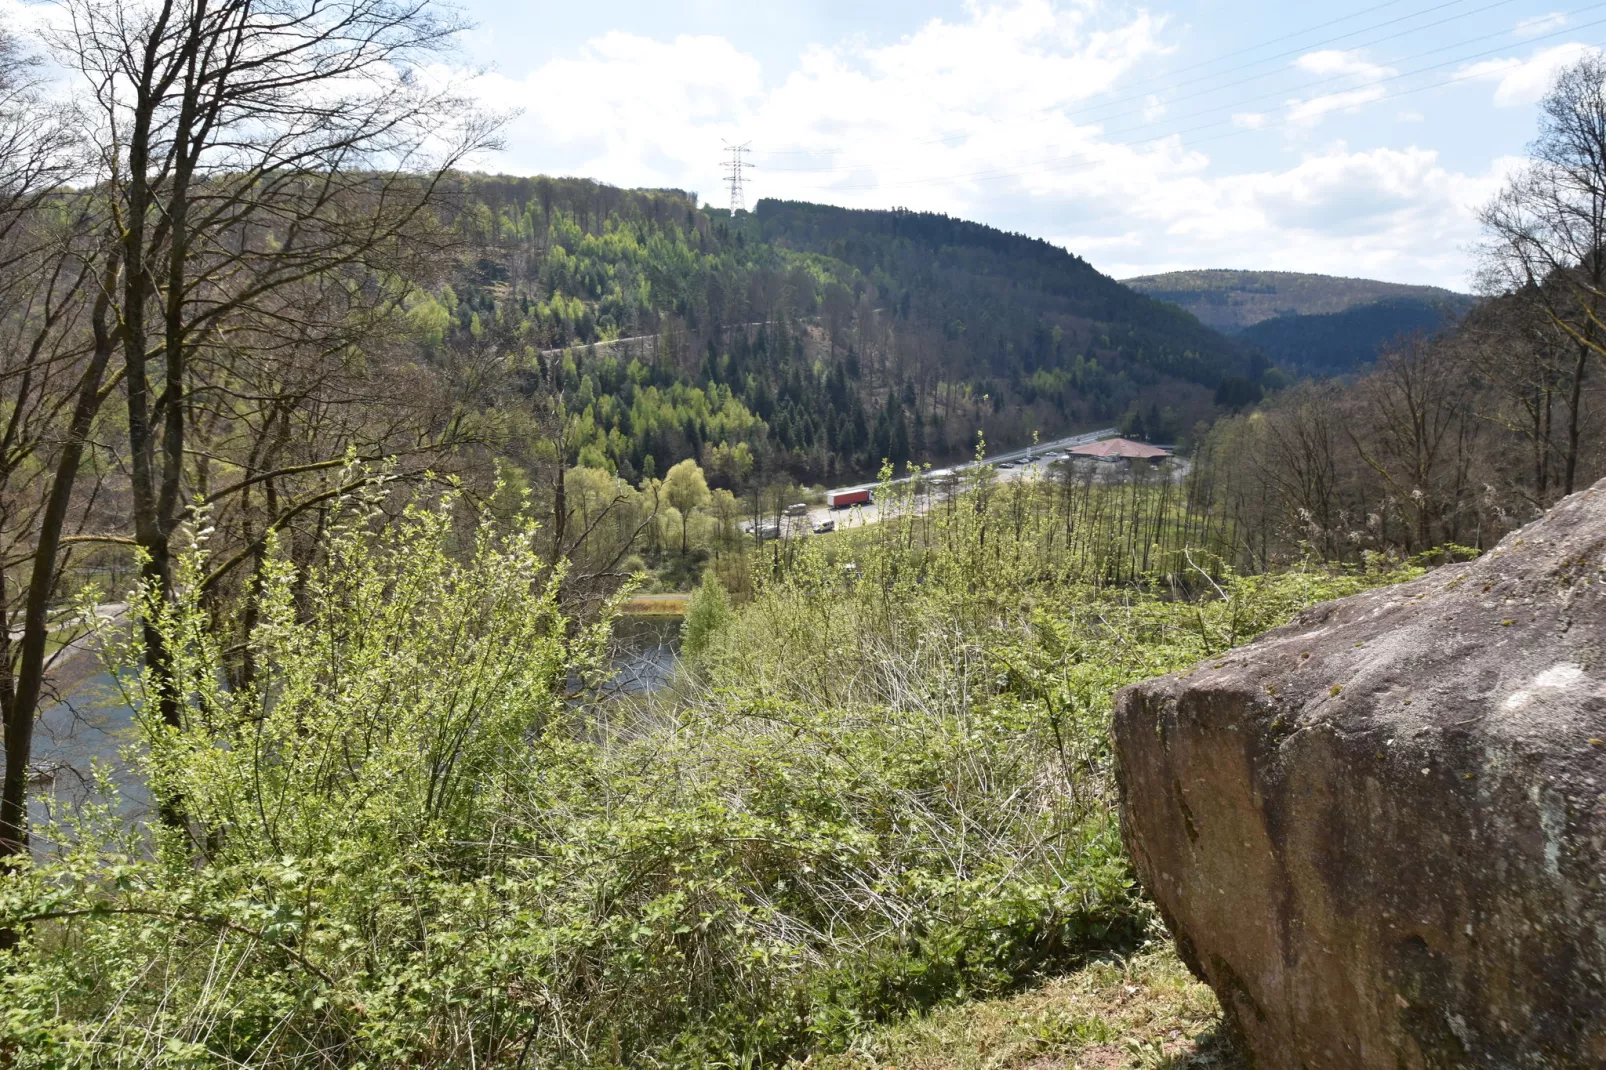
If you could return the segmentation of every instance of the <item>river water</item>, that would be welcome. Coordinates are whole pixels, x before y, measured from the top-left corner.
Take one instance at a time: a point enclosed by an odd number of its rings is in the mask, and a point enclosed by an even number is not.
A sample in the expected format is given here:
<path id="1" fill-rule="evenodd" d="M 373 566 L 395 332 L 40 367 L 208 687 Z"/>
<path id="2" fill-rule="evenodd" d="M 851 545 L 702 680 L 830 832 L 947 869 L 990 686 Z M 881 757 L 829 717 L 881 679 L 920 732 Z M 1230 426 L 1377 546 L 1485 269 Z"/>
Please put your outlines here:
<path id="1" fill-rule="evenodd" d="M 63 700 L 46 709 L 35 724 L 34 764 L 41 774 L 31 786 L 37 794 L 30 802 L 30 819 L 36 828 L 53 816 L 62 804 L 76 804 L 96 796 L 93 770 L 99 765 L 120 796 L 118 810 L 129 816 L 142 816 L 150 809 L 144 786 L 122 754 L 134 740 L 133 712 L 111 674 L 102 672 L 88 676 Z M 607 690 L 615 694 L 637 696 L 661 689 L 673 678 L 677 665 L 682 617 L 669 615 L 623 616 L 614 623 L 611 659 L 616 671 Z"/>
<path id="2" fill-rule="evenodd" d="M 629 694 L 639 694 L 660 689 L 673 678 L 680 655 L 680 617 L 666 614 L 620 617 L 613 625 L 613 665 L 615 670 L 613 689 Z"/>

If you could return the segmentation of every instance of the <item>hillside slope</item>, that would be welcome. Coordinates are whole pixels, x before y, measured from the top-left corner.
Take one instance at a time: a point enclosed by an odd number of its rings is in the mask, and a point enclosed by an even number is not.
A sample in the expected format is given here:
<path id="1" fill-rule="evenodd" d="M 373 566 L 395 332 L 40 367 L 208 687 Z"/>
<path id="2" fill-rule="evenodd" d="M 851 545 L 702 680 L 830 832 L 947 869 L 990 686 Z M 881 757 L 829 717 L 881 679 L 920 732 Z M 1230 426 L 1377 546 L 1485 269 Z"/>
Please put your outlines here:
<path id="1" fill-rule="evenodd" d="M 442 222 L 459 236 L 463 250 L 458 269 L 418 296 L 411 311 L 443 356 L 487 346 L 555 360 L 528 389 L 562 390 L 570 460 L 635 477 L 689 456 L 701 459 L 720 486 L 778 473 L 809 482 L 877 471 L 881 462 L 946 461 L 972 451 L 979 431 L 996 448 L 1119 420 L 1165 438 L 1213 414 L 1214 389 L 1249 366 L 1249 352 L 1182 311 L 1132 291 L 1048 243 L 941 216 L 896 211 L 860 212 L 793 202 L 764 201 L 734 219 L 677 190 L 624 190 L 581 179 L 455 175 L 453 209 Z"/>
<path id="2" fill-rule="evenodd" d="M 1412 333 L 1432 334 L 1459 321 L 1474 304 L 1472 297 L 1437 287 L 1404 285 L 1373 280 L 1283 272 L 1205 270 L 1177 272 L 1130 279 L 1126 283 L 1158 300 L 1169 302 L 1262 354 L 1271 363 L 1298 374 L 1320 376 L 1344 375 L 1373 362 L 1384 347 Z"/>
<path id="3" fill-rule="evenodd" d="M 1194 317 L 1105 276 L 1079 257 L 1048 242 L 933 213 L 847 209 L 801 202 L 762 200 L 755 210 L 763 239 L 780 247 L 827 255 L 849 264 L 894 297 L 902 290 L 902 311 L 950 333 L 963 331 L 973 352 L 992 360 L 1012 346 L 1030 364 L 1029 350 L 1043 348 L 1035 334 L 1054 325 L 1091 345 L 1155 370 L 1214 388 L 1224 376 L 1242 371 L 1242 351 Z"/>
<path id="4" fill-rule="evenodd" d="M 1283 316 L 1261 321 L 1236 335 L 1237 340 L 1260 351 L 1275 365 L 1309 376 L 1334 376 L 1348 374 L 1374 361 L 1385 347 L 1411 334 L 1431 335 L 1453 325 L 1460 319 L 1455 307 L 1425 303 L 1410 299 L 1389 299 L 1356 306 L 1334 314 Z"/>

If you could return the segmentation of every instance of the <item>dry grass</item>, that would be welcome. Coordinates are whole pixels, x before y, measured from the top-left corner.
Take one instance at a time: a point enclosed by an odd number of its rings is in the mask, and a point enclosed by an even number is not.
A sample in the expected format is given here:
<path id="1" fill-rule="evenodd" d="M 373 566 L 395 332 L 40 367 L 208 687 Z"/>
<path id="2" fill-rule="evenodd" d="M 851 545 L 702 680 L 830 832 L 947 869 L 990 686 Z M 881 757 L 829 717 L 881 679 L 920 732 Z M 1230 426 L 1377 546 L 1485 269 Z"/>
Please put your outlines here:
<path id="1" fill-rule="evenodd" d="M 635 594 L 621 606 L 620 611 L 623 615 L 638 616 L 684 616 L 691 597 L 689 593 L 672 593 L 660 594 Z"/>
<path id="2" fill-rule="evenodd" d="M 810 1062 L 826 1070 L 1106 1070 L 1133 1068 L 1152 1070 L 1243 1070 L 1245 1064 L 1235 1056 L 1220 1029 L 1219 1006 L 1209 988 L 1194 979 L 1169 947 L 1153 947 L 1124 960 L 1100 962 L 1016 997 L 945 1008 L 872 1034 L 848 1053 Z"/>

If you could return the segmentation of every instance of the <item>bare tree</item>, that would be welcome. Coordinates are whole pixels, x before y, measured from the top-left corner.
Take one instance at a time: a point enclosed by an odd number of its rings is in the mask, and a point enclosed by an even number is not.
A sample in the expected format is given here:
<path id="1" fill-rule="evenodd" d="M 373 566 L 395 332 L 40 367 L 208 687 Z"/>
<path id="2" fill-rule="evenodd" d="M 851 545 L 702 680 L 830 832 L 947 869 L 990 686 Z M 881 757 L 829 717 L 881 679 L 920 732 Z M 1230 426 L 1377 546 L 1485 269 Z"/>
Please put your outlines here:
<path id="1" fill-rule="evenodd" d="M 1335 383 L 1301 384 L 1267 408 L 1260 428 L 1262 441 L 1257 452 L 1260 478 L 1274 486 L 1289 515 L 1285 518 L 1296 539 L 1307 541 L 1327 559 L 1342 557 L 1343 520 L 1342 489 L 1339 456 L 1341 436 L 1338 426 L 1342 391 Z"/>
<path id="2" fill-rule="evenodd" d="M 75 501 L 78 476 L 97 414 L 111 389 L 104 380 L 115 343 L 106 291 L 116 277 L 116 258 L 103 255 L 100 205 L 93 195 L 68 191 L 64 182 L 82 168 L 69 110 L 43 98 L 34 79 L 35 61 L 8 35 L 0 34 L 0 308 L 0 496 L 0 717 L 4 723 L 4 777 L 0 792 L 0 866 L 27 849 L 26 800 L 35 718 L 45 690 L 52 608 L 66 563 L 65 544 L 80 535 L 87 516 L 83 501 Z M 0 945 L 11 936 L 0 931 Z"/>
<path id="3" fill-rule="evenodd" d="M 1362 462 L 1374 473 L 1406 517 L 1405 549 L 1420 552 L 1459 538 L 1461 515 L 1467 501 L 1476 430 L 1471 383 L 1451 344 L 1415 335 L 1380 355 L 1375 371 L 1357 383 L 1352 417 L 1345 424 L 1346 434 Z"/>
<path id="4" fill-rule="evenodd" d="M 1525 503 L 1529 511 L 1545 508 L 1555 500 L 1560 489 L 1563 452 L 1555 441 L 1558 408 L 1566 415 L 1576 352 L 1572 339 L 1554 323 L 1534 296 L 1520 292 L 1493 298 L 1468 315 L 1457 335 L 1470 367 L 1488 388 L 1480 402 L 1480 412 L 1492 425 L 1521 440 L 1523 464 L 1498 465 L 1502 472 L 1489 474 L 1509 485 L 1506 492 Z"/>
<path id="5" fill-rule="evenodd" d="M 126 388 L 133 530 L 147 583 L 164 594 L 171 586 L 171 540 L 201 499 L 216 504 L 222 493 L 269 487 L 276 477 L 341 466 L 344 457 L 288 458 L 216 487 L 214 459 L 196 442 L 208 414 L 220 414 L 230 385 L 260 379 L 240 369 L 295 351 L 294 360 L 362 360 L 361 343 L 405 296 L 443 175 L 466 155 L 489 144 L 496 126 L 449 89 L 435 88 L 420 64 L 438 57 L 460 27 L 423 0 L 189 0 L 68 0 L 69 25 L 55 37 L 59 53 L 87 82 L 98 126 L 100 186 L 109 201 L 122 274 L 114 301 Z M 182 704 L 166 685 L 167 657 L 159 633 L 147 627 L 143 639 L 164 721 L 179 724 Z M 282 405 L 282 396 L 255 399 L 268 411 Z"/>
<path id="6" fill-rule="evenodd" d="M 1606 58 L 1592 53 L 1562 71 L 1541 105 L 1541 132 L 1530 148 L 1531 161 L 1480 214 L 1489 237 L 1483 251 L 1483 287 L 1486 291 L 1515 293 L 1535 303 L 1567 343 L 1569 359 L 1561 369 L 1565 423 L 1561 450 L 1563 495 L 1575 491 L 1583 425 L 1584 385 L 1592 363 L 1606 357 L 1606 178 Z"/>

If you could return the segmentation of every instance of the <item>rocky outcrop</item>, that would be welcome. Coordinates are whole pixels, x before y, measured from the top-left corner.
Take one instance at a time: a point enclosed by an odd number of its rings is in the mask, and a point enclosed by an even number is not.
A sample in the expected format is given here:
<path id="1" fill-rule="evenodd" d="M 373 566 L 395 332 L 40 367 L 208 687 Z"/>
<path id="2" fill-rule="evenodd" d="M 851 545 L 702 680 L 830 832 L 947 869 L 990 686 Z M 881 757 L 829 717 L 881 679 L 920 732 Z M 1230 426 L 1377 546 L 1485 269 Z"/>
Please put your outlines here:
<path id="1" fill-rule="evenodd" d="M 1246 646 L 1194 669 L 1127 688 L 1117 698 L 1114 729 L 1125 836 L 1137 868 L 1193 970 L 1213 986 L 1258 1070 L 1606 1067 L 1606 486 L 1574 495 L 1473 563 L 1443 567 L 1413 582 L 1321 605 Z"/>

